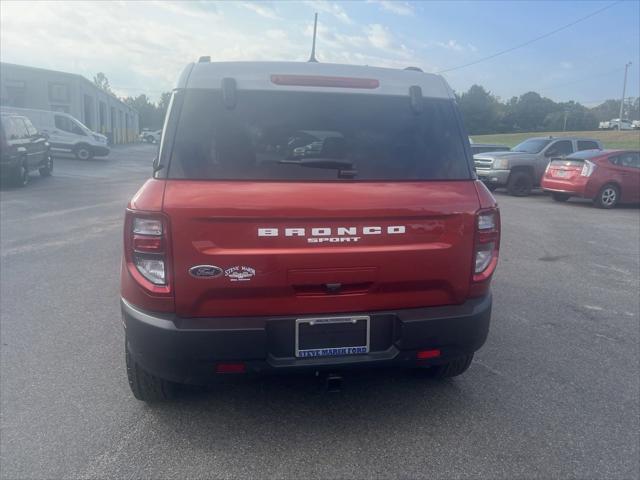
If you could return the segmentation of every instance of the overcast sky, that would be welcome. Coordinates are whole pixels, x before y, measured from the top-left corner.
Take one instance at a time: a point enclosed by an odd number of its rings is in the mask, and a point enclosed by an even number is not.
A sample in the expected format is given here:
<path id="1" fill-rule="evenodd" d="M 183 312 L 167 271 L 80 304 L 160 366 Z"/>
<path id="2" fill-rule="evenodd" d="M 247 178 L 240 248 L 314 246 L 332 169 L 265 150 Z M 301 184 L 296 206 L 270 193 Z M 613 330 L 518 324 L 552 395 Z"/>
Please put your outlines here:
<path id="1" fill-rule="evenodd" d="M 548 33 L 613 3 L 609 1 L 415 2 L 390 1 L 332 2 L 327 1 L 235 2 L 176 1 L 18 2 L 0 1 L 0 57 L 2 61 L 78 73 L 91 79 L 96 72 L 104 71 L 119 96 L 146 93 L 155 101 L 163 91 L 170 90 L 184 66 L 204 54 L 215 60 L 307 60 L 310 48 L 313 13 L 319 12 L 318 57 L 320 61 L 398 67 L 413 65 L 435 72 L 470 63 Z M 632 60 L 627 95 L 638 96 L 640 79 L 640 1 L 621 1 L 602 12 L 539 41 L 478 64 L 444 73 L 454 89 L 460 92 L 477 82 L 504 99 L 533 89 L 555 100 L 574 99 L 590 106 L 621 95 L 624 64 Z"/>

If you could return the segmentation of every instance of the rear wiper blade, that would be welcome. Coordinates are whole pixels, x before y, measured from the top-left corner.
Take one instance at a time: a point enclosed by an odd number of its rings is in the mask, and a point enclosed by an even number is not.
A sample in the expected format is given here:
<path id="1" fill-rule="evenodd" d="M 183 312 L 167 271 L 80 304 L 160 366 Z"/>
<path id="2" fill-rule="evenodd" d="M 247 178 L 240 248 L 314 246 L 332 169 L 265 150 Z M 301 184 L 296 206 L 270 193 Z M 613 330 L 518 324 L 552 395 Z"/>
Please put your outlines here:
<path id="1" fill-rule="evenodd" d="M 277 162 L 280 164 L 287 164 L 313 168 L 335 169 L 338 170 L 338 178 L 342 178 L 346 179 L 353 178 L 357 175 L 357 170 L 354 170 L 353 163 L 349 161 L 329 158 L 308 158 L 310 159 L 290 160 L 281 160 Z"/>
<path id="2" fill-rule="evenodd" d="M 281 160 L 277 163 L 284 164 L 288 164 L 297 165 L 305 167 L 317 168 L 336 169 L 340 170 L 345 169 L 353 169 L 353 163 L 345 160 L 334 159 L 330 158 L 308 158 L 310 159 L 290 160 Z"/>

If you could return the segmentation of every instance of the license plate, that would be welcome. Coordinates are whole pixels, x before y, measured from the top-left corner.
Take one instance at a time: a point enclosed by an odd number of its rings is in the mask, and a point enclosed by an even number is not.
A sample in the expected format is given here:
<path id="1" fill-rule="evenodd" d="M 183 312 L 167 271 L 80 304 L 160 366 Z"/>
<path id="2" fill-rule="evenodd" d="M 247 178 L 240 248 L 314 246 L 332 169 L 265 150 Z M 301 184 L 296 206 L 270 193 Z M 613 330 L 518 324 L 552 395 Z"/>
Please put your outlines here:
<path id="1" fill-rule="evenodd" d="M 555 176 L 558 177 L 566 177 L 568 176 L 568 172 L 563 170 L 559 170 L 555 171 Z"/>
<path id="2" fill-rule="evenodd" d="M 299 358 L 307 358 L 356 355 L 369 353 L 370 327 L 370 316 L 343 316 L 341 317 L 297 318 L 295 328 L 295 355 Z"/>

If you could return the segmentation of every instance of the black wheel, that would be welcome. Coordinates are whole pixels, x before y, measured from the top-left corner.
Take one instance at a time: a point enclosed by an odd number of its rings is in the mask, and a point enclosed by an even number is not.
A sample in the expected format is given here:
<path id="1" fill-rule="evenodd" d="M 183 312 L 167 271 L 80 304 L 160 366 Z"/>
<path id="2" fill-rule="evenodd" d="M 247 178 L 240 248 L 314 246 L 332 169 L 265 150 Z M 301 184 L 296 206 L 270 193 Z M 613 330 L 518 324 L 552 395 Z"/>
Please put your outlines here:
<path id="1" fill-rule="evenodd" d="M 450 362 L 432 367 L 429 372 L 431 377 L 437 379 L 451 378 L 462 374 L 468 369 L 472 362 L 474 354 L 470 354 L 450 361 Z"/>
<path id="2" fill-rule="evenodd" d="M 135 361 L 126 348 L 125 348 L 128 383 L 135 398 L 148 403 L 160 402 L 169 400 L 174 397 L 176 384 L 155 376 L 146 371 Z"/>
<path id="3" fill-rule="evenodd" d="M 79 145 L 74 148 L 74 154 L 78 160 L 82 160 L 84 161 L 89 160 L 91 159 L 93 155 L 91 149 L 88 145 Z"/>
<path id="4" fill-rule="evenodd" d="M 552 197 L 555 201 L 560 202 L 566 202 L 570 197 L 570 195 L 563 193 L 554 192 L 553 194 L 552 192 Z"/>
<path id="5" fill-rule="evenodd" d="M 24 187 L 28 184 L 30 179 L 29 175 L 29 171 L 27 167 L 26 160 L 25 160 L 15 169 L 13 174 L 12 183 L 16 186 L 20 187 Z"/>
<path id="6" fill-rule="evenodd" d="M 151 136 L 147 136 L 146 135 L 145 140 L 148 143 L 152 143 L 154 142 L 154 138 Z"/>
<path id="7" fill-rule="evenodd" d="M 510 175 L 507 187 L 508 193 L 514 196 L 529 196 L 533 187 L 533 180 L 530 174 L 526 172 L 521 171 L 519 172 L 515 172 Z"/>
<path id="8" fill-rule="evenodd" d="M 44 165 L 39 168 L 39 172 L 41 176 L 46 177 L 47 177 L 51 176 L 54 168 L 54 165 L 53 156 L 49 153 L 48 152 L 46 160 Z"/>
<path id="9" fill-rule="evenodd" d="M 498 187 L 497 185 L 493 184 L 486 184 L 486 186 L 489 191 L 494 192 Z"/>
<path id="10" fill-rule="evenodd" d="M 594 200 L 595 205 L 600 208 L 606 209 L 610 209 L 614 207 L 618 203 L 620 195 L 620 189 L 615 185 L 611 184 L 607 184 L 601 189 Z"/>

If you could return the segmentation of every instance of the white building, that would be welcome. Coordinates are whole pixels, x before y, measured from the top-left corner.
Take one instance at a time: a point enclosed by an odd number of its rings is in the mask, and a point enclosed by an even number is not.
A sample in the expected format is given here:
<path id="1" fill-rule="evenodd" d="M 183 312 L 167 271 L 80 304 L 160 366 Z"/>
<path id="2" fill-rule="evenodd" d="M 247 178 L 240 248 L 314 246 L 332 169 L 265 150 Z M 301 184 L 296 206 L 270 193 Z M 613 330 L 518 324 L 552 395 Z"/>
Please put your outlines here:
<path id="1" fill-rule="evenodd" d="M 126 143 L 136 141 L 139 129 L 138 113 L 119 99 L 99 88 L 93 83 L 80 75 L 7 63 L 0 63 L 0 105 L 65 112 L 72 115 L 92 130 L 102 133 L 111 139 L 111 143 Z"/>

